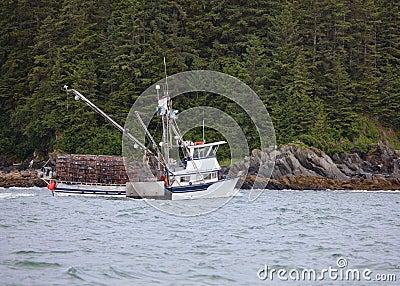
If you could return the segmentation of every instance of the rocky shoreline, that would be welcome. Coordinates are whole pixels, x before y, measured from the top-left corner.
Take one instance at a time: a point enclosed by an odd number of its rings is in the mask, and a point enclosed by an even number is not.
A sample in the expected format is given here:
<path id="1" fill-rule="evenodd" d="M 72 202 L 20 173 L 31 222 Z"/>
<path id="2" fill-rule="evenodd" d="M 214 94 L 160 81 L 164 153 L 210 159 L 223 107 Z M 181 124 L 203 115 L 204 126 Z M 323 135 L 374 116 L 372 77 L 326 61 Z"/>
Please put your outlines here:
<path id="1" fill-rule="evenodd" d="M 36 172 L 40 170 L 30 169 L 26 169 L 28 170 L 15 170 L 8 172 L 0 171 L 0 187 L 6 188 L 13 187 L 44 187 L 46 186 L 45 182 L 38 178 Z"/>
<path id="2" fill-rule="evenodd" d="M 36 187 L 45 187 L 46 183 L 42 181 L 42 180 L 38 178 L 37 173 L 40 169 L 26 168 L 22 168 L 24 169 L 14 167 L 10 167 L 6 168 L 3 167 L 0 171 L 0 187 L 4 188 L 17 187 L 23 188 Z"/>
<path id="3" fill-rule="evenodd" d="M 399 152 L 394 150 L 383 144 L 378 144 L 365 155 L 355 149 L 353 153 L 337 153 L 331 157 L 320 150 L 294 144 L 289 144 L 270 151 L 253 150 L 251 156 L 247 157 L 242 161 L 235 164 L 230 168 L 223 168 L 223 172 L 232 176 L 240 175 L 241 170 L 248 169 L 247 176 L 241 181 L 243 189 L 255 188 L 309 190 L 400 190 L 400 159 Z M 0 165 L 0 187 L 46 187 L 45 183 L 36 176 L 44 162 L 38 162 L 34 164 L 25 163 L 16 166 L 3 160 Z"/>
<path id="4" fill-rule="evenodd" d="M 248 174 L 242 182 L 242 188 L 247 189 L 254 187 L 258 187 L 270 189 L 321 190 L 400 190 L 400 159 L 399 152 L 394 150 L 383 144 L 378 144 L 365 155 L 360 152 L 348 153 L 338 153 L 330 157 L 320 150 L 293 144 L 289 144 L 271 151 L 265 151 L 253 150 L 252 155 L 237 163 L 232 166 L 229 174 L 232 176 L 240 174 L 240 170 L 248 168 Z M 260 165 L 265 167 L 260 171 Z M 275 158 L 275 165 L 271 164 Z"/>
<path id="5" fill-rule="evenodd" d="M 266 189 L 283 190 L 283 189 L 304 190 L 365 190 L 370 191 L 387 190 L 400 190 L 400 178 L 376 179 L 365 179 L 355 178 L 342 181 L 333 179 L 318 177 L 294 176 L 286 176 L 277 180 L 275 179 L 271 179 L 263 182 L 266 184 Z M 243 189 L 250 189 L 253 185 L 256 179 L 256 175 L 247 176 L 242 186 Z"/>

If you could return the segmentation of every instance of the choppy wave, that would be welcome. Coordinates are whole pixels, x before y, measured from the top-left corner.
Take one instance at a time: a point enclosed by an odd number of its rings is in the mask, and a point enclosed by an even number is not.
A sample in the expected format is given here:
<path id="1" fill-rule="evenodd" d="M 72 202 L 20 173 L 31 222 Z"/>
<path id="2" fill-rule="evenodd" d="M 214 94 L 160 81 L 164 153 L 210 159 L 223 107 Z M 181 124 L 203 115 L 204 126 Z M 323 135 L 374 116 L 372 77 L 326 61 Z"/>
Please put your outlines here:
<path id="1" fill-rule="evenodd" d="M 14 265 L 22 268 L 31 267 L 49 268 L 50 267 L 57 267 L 61 266 L 60 264 L 55 262 L 56 263 L 48 262 L 39 261 L 21 260 L 23 261 L 18 261 L 14 263 Z"/>
<path id="2" fill-rule="evenodd" d="M 400 192 L 308 191 L 263 191 L 260 197 L 252 203 L 248 201 L 247 191 L 240 191 L 244 195 L 233 198 L 229 203 L 210 214 L 196 217 L 178 217 L 169 215 L 157 210 L 142 200 L 115 200 L 74 196 L 66 197 L 53 197 L 45 190 L 16 189 L 12 190 L 0 190 L 0 262 L 1 284 L 8 285 L 214 285 L 250 285 L 267 284 L 271 281 L 260 281 L 257 277 L 257 271 L 266 264 L 274 268 L 293 269 L 336 267 L 338 258 L 346 258 L 350 268 L 368 268 L 375 272 L 399 274 L 398 259 L 400 255 L 398 240 L 400 233 Z M 191 201 L 164 201 L 160 202 L 178 210 L 190 207 Z M 318 285 L 336 285 L 337 281 L 324 281 Z M 364 285 L 357 281 L 345 285 Z M 292 285 L 290 281 L 274 283 Z M 294 285 L 314 284 L 305 282 Z M 204 204 L 211 203 L 204 199 Z"/>
<path id="3" fill-rule="evenodd" d="M 5 193 L 0 193 L 0 200 L 5 199 L 14 199 L 22 197 L 29 197 L 36 196 L 36 194 L 30 193 L 21 193 L 7 192 Z"/>
<path id="4" fill-rule="evenodd" d="M 52 250 L 44 251 L 26 250 L 20 250 L 18 251 L 14 251 L 13 254 L 22 255 L 35 255 L 52 254 L 65 254 L 75 252 L 71 250 Z"/>

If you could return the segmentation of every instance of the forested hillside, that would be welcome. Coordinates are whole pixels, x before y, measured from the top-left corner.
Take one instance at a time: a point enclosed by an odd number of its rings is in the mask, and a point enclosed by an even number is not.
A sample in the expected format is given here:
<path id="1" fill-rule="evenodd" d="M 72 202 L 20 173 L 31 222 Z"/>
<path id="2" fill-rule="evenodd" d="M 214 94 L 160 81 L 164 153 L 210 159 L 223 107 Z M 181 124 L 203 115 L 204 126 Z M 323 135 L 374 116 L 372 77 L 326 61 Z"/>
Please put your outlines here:
<path id="1" fill-rule="evenodd" d="M 242 80 L 255 90 L 265 103 L 274 123 L 278 144 L 297 141 L 323 149 L 329 153 L 356 148 L 364 151 L 380 140 L 389 140 L 396 145 L 400 123 L 400 2 L 393 0 L 320 0 L 308 1 L 248 0 L 244 1 L 226 0 L 142 0 L 0 0 L 0 154 L 20 159 L 31 157 L 34 151 L 42 156 L 55 149 L 73 153 L 116 154 L 121 153 L 121 134 L 81 102 L 76 102 L 61 89 L 65 83 L 79 90 L 122 124 L 132 103 L 151 84 L 163 77 L 163 56 L 167 58 L 168 74 L 190 70 L 209 69 L 224 72 Z M 207 99 L 200 102 L 213 106 L 227 106 L 219 96 L 207 95 Z M 180 101 L 180 109 L 184 108 L 190 101 Z M 246 131 L 246 119 L 239 118 L 241 124 Z"/>

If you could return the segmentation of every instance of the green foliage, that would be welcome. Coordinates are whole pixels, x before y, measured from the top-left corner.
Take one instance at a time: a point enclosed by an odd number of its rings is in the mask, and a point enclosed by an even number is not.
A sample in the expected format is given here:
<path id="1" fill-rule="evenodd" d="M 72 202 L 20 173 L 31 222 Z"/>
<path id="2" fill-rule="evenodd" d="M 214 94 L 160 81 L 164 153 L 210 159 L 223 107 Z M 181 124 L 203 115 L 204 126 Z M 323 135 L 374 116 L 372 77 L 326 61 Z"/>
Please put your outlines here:
<path id="1" fill-rule="evenodd" d="M 59 139 L 54 147 L 58 150 L 63 152 L 70 153 L 86 154 L 87 153 L 96 155 L 100 155 L 102 154 L 106 155 L 121 154 L 121 146 L 122 142 L 120 133 L 116 130 L 111 129 L 105 125 L 97 128 L 95 127 L 83 130 L 76 126 L 73 129 L 69 130 Z"/>
<path id="2" fill-rule="evenodd" d="M 273 120 L 279 145 L 296 141 L 320 148 L 330 153 L 356 148 L 364 152 L 388 133 L 387 140 L 394 146 L 399 145 L 400 113 L 400 4 L 395 1 L 348 1 L 344 0 L 298 1 L 201 1 L 179 0 L 170 1 L 118 0 L 62 0 L 24 1 L 1 1 L 0 6 L 0 131 L 0 154 L 22 159 L 32 157 L 33 152 L 43 156 L 55 149 L 73 153 L 120 154 L 121 135 L 86 106 L 65 94 L 60 88 L 66 84 L 79 90 L 122 124 L 131 105 L 148 86 L 163 77 L 162 57 L 166 56 L 169 75 L 186 70 L 209 69 L 224 72 L 236 77 L 248 84 L 261 97 Z M 215 95 L 191 94 L 191 100 L 176 100 L 175 107 L 181 110 L 197 104 L 217 107 L 230 114 L 243 129 L 251 148 L 257 148 L 259 144 L 250 118 L 231 102 Z M 227 158 L 228 148 L 220 150 L 222 159 Z M 218 133 L 210 130 L 210 137 L 218 140 Z"/>

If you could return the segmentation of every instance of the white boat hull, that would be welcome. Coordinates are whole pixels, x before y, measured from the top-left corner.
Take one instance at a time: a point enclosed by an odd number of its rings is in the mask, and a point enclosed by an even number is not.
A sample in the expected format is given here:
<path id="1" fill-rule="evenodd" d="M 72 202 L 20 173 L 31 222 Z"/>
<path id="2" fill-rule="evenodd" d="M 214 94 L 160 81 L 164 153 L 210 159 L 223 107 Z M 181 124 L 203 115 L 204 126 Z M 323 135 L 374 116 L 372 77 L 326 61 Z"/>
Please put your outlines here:
<path id="1" fill-rule="evenodd" d="M 192 185 L 184 187 L 163 188 L 163 182 L 140 182 L 130 183 L 134 188 L 134 194 L 130 187 L 123 185 L 104 185 L 77 183 L 70 183 L 58 182 L 53 192 L 58 195 L 102 196 L 119 197 L 130 197 L 175 200 L 214 198 L 230 197 L 235 195 L 238 190 L 234 188 L 239 178 L 238 177 L 205 184 Z"/>
<path id="2" fill-rule="evenodd" d="M 237 182 L 239 179 L 238 177 L 236 178 L 228 179 L 219 181 L 214 183 L 210 185 L 204 190 L 182 191 L 176 191 L 177 187 L 171 190 L 172 196 L 172 200 L 198 199 L 211 198 L 231 197 L 235 195 L 238 191 L 235 187 Z"/>
<path id="3" fill-rule="evenodd" d="M 127 196 L 126 195 L 126 189 L 125 185 L 102 185 L 96 184 L 74 183 L 70 183 L 58 182 L 53 192 L 58 195 L 78 195 L 82 196 L 83 195 L 91 196 L 95 195 L 100 196 L 123 197 Z"/>

